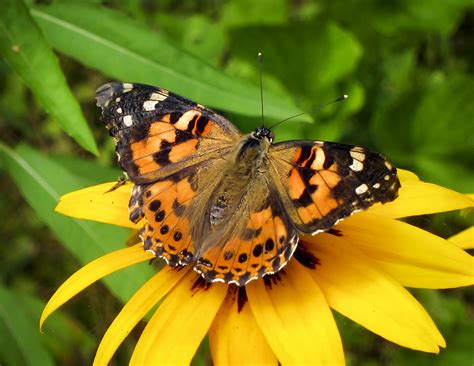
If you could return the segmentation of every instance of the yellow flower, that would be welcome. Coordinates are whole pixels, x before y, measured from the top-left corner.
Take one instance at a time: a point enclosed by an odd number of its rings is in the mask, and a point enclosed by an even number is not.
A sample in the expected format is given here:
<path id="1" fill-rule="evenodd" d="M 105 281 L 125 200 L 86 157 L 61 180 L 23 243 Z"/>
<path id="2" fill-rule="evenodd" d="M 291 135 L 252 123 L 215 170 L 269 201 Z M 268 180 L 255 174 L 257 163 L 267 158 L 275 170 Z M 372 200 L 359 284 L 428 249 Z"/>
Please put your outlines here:
<path id="1" fill-rule="evenodd" d="M 451 242 L 399 220 L 404 217 L 474 207 L 473 198 L 439 186 L 423 182 L 410 172 L 399 171 L 402 187 L 396 200 L 384 205 L 376 205 L 365 212 L 354 215 L 340 223 L 332 231 L 311 237 L 303 237 L 294 257 L 280 273 L 250 283 L 244 288 L 217 283 L 208 285 L 189 266 L 179 270 L 166 267 L 144 284 L 125 305 L 108 329 L 99 345 L 94 364 L 107 364 L 120 344 L 135 326 L 150 310 L 160 304 L 137 342 L 130 364 L 189 364 L 201 341 L 208 332 L 214 364 L 300 364 L 323 365 L 345 364 L 341 340 L 332 313 L 331 308 L 384 338 L 402 346 L 421 351 L 439 353 L 439 347 L 445 347 L 445 341 L 426 311 L 404 287 L 439 289 L 471 285 L 474 281 L 474 259 L 462 250 L 474 246 L 471 229 L 452 238 Z M 57 210 L 63 214 L 137 229 L 141 226 L 129 222 L 127 208 L 131 185 L 127 184 L 104 195 L 113 182 L 70 193 L 62 197 Z M 52 312 L 92 283 L 117 270 L 153 258 L 152 254 L 143 251 L 141 243 L 98 258 L 75 273 L 57 290 L 46 306 L 41 318 L 41 325 Z"/>

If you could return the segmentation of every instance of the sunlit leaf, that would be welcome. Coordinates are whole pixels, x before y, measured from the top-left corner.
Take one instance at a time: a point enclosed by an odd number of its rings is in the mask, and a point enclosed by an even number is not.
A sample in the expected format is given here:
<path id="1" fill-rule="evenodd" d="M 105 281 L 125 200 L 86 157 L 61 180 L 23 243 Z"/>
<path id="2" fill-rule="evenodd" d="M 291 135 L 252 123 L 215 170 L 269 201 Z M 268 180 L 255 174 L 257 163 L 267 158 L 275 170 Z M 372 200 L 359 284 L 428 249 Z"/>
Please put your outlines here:
<path id="1" fill-rule="evenodd" d="M 65 131 L 87 150 L 97 155 L 98 151 L 91 132 L 83 116 L 79 105 L 69 89 L 57 59 L 50 48 L 22 1 L 14 0 L 5 0 L 1 2 L 0 23 L 0 54 L 33 92 L 38 102 L 62 127 Z"/>
<path id="2" fill-rule="evenodd" d="M 47 38 L 56 49 L 78 60 L 85 65 L 98 69 L 110 77 L 120 80 L 138 82 L 161 86 L 205 105 L 245 115 L 260 115 L 259 89 L 254 85 L 230 77 L 210 66 L 204 61 L 192 56 L 176 47 L 161 33 L 153 32 L 133 20 L 113 11 L 98 7 L 76 3 L 67 5 L 57 4 L 46 7 L 39 7 L 31 10 L 32 15 L 41 27 Z M 280 118 L 301 112 L 293 105 L 267 93 L 265 104 L 265 112 L 268 117 Z"/>

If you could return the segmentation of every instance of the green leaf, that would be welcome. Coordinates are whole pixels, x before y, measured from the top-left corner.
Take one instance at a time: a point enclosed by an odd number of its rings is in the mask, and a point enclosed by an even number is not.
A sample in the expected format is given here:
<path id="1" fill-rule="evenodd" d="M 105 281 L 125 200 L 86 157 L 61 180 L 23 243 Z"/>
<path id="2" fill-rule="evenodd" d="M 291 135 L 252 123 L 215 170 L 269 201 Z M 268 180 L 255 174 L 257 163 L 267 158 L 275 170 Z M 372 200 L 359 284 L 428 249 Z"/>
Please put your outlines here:
<path id="1" fill-rule="evenodd" d="M 0 15 L 0 54 L 12 68 L 23 80 L 32 91 L 40 104 L 62 127 L 65 131 L 87 150 L 98 156 L 98 151 L 91 132 L 83 116 L 79 105 L 69 89 L 57 59 L 46 42 L 22 1 L 14 0 L 3 0 Z"/>
<path id="2" fill-rule="evenodd" d="M 403 167 L 414 169 L 419 172 L 422 178 L 464 192 L 471 192 L 474 182 L 474 175 L 472 171 L 474 144 L 474 124 L 472 124 L 474 91 L 472 87 L 474 79 L 464 74 L 459 73 L 445 74 L 436 72 L 430 74 L 422 87 L 415 84 L 408 89 L 399 91 L 397 97 L 385 104 L 377 110 L 371 126 L 380 148 Z"/>
<path id="3" fill-rule="evenodd" d="M 121 249 L 128 235 L 128 230 L 98 223 L 68 218 L 55 212 L 54 209 L 61 195 L 77 189 L 82 188 L 80 181 L 67 170 L 26 145 L 21 145 L 14 151 L 3 145 L 0 145 L 0 157 L 3 161 L 7 170 L 17 185 L 22 194 L 35 211 L 39 218 L 51 229 L 66 248 L 83 264 L 112 251 Z M 138 264 L 110 275 L 103 280 L 114 295 L 118 297 L 122 302 L 126 302 L 139 286 L 152 276 L 153 272 L 146 264 L 142 265 Z"/>
<path id="4" fill-rule="evenodd" d="M 116 181 L 119 177 L 123 176 L 123 172 L 118 168 L 114 168 L 100 164 L 98 162 L 65 155 L 55 155 L 50 158 L 55 162 L 73 174 L 78 179 L 80 179 L 84 186 L 88 186 L 108 182 Z"/>
<path id="5" fill-rule="evenodd" d="M 362 48 L 354 37 L 335 23 L 329 22 L 325 24 L 315 23 L 300 23 L 289 26 L 250 26 L 231 30 L 231 43 L 237 57 L 248 60 L 253 54 L 252 50 L 261 50 L 265 58 L 264 65 L 264 71 L 278 77 L 300 103 L 308 107 L 325 103 L 328 98 L 332 98 L 328 92 L 333 90 L 334 84 L 354 70 L 362 53 Z"/>
<path id="6" fill-rule="evenodd" d="M 222 7 L 222 13 L 219 21 L 227 27 L 238 27 L 247 26 L 253 24 L 282 24 L 287 22 L 288 14 L 288 2 L 284 0 L 261 0 L 257 1 L 251 0 L 231 0 L 224 3 Z"/>
<path id="7" fill-rule="evenodd" d="M 444 35 L 451 33 L 462 14 L 463 9 L 472 4 L 472 0 L 457 0 L 443 1 L 421 0 L 415 1 L 403 0 L 396 3 L 397 6 L 388 6 L 384 12 L 380 15 L 380 7 L 378 8 L 380 16 L 374 19 L 374 26 L 381 32 L 387 35 L 395 35 L 406 30 L 417 30 L 421 35 L 421 32 L 438 32 Z"/>
<path id="8" fill-rule="evenodd" d="M 427 91 L 418 108 L 412 123 L 412 138 L 418 150 L 425 154 L 453 155 L 458 154 L 472 155 L 474 148 L 474 87 L 474 78 L 461 74 L 450 74 L 434 73 L 431 78 Z"/>
<path id="9" fill-rule="evenodd" d="M 7 289 L 0 287 L 0 360 L 11 365 L 55 365 L 48 352 L 43 347 L 41 343 L 41 335 L 38 328 L 37 319 L 33 320 L 30 315 L 21 306 L 15 294 Z"/>
<path id="10" fill-rule="evenodd" d="M 227 39 L 224 27 L 220 24 L 203 15 L 181 16 L 164 12 L 158 14 L 158 23 L 160 26 L 172 40 L 179 44 L 182 49 L 197 57 L 205 60 L 214 66 L 219 66 L 226 46 Z"/>
<path id="11" fill-rule="evenodd" d="M 264 81 L 266 89 L 271 88 L 276 92 L 281 91 L 280 84 L 290 90 L 293 96 L 306 111 L 317 110 L 313 115 L 317 125 L 308 125 L 296 128 L 297 120 L 292 120 L 280 126 L 277 136 L 279 140 L 287 138 L 294 139 L 321 139 L 338 140 L 346 128 L 347 117 L 362 107 L 364 92 L 360 85 L 352 84 L 343 90 L 338 84 L 354 70 L 362 53 L 362 48 L 353 36 L 336 24 L 330 22 L 322 24 L 304 22 L 290 25 L 268 26 L 250 26 L 232 29 L 230 33 L 234 57 L 230 65 L 234 73 L 244 75 L 252 75 L 248 68 L 252 63 L 250 56 L 253 48 L 261 50 L 264 56 L 263 70 L 265 74 Z M 320 109 L 316 108 L 347 92 L 350 96 L 349 100 Z M 253 73 L 258 75 L 256 64 Z"/>
<path id="12" fill-rule="evenodd" d="M 474 175 L 472 167 L 472 164 L 464 163 L 458 159 L 452 159 L 454 158 L 425 155 L 420 154 L 419 156 L 415 156 L 413 162 L 416 170 L 423 179 L 441 184 L 441 185 L 455 189 L 461 192 L 472 193 L 474 185 Z"/>
<path id="13" fill-rule="evenodd" d="M 60 51 L 76 59 L 85 65 L 99 70 L 110 77 L 120 80 L 138 82 L 161 86 L 205 105 L 249 116 L 258 116 L 260 112 L 259 88 L 246 82 L 232 78 L 206 63 L 174 46 L 163 34 L 153 32 L 127 17 L 108 9 L 80 4 L 72 4 L 66 5 L 56 4 L 51 6 L 34 8 L 30 11 L 53 46 Z M 265 103 L 265 114 L 276 119 L 302 112 L 293 105 L 267 93 Z"/>

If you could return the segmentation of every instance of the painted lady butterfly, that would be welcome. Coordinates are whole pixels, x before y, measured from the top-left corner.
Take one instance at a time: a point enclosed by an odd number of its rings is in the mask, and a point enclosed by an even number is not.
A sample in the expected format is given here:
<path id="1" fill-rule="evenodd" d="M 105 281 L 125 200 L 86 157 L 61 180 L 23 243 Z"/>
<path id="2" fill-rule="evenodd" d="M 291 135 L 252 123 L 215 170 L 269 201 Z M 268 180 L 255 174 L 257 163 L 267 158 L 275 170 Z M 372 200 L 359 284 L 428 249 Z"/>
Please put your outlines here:
<path id="1" fill-rule="evenodd" d="M 103 120 L 116 142 L 116 151 L 122 168 L 134 185 L 129 205 L 130 220 L 136 223 L 143 220 L 144 226 L 140 233 L 145 249 L 164 259 L 170 266 L 191 265 L 209 282 L 219 281 L 242 286 L 252 280 L 280 270 L 292 256 L 298 244 L 299 234 L 315 234 L 328 230 L 341 220 L 378 202 L 386 203 L 395 199 L 400 185 L 395 168 L 380 155 L 360 147 L 320 141 L 289 141 L 272 144 L 273 133 L 264 126 L 247 135 L 242 135 L 234 125 L 216 112 L 166 90 L 140 84 L 124 83 L 108 83 L 99 88 L 96 93 L 97 104 L 101 107 Z"/>

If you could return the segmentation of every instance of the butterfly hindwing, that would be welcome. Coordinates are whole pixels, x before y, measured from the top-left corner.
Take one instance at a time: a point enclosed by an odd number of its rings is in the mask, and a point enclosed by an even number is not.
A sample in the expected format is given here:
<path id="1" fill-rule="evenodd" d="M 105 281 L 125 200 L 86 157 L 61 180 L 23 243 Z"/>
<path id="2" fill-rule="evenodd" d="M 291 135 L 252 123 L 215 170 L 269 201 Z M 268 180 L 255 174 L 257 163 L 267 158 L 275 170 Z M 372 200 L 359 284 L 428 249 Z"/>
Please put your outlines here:
<path id="1" fill-rule="evenodd" d="M 229 222 L 228 228 L 233 228 L 221 236 L 221 240 L 210 246 L 205 245 L 197 258 L 196 270 L 201 273 L 206 280 L 233 283 L 242 286 L 254 279 L 259 278 L 267 274 L 278 272 L 292 256 L 298 242 L 297 232 L 293 226 L 283 207 L 276 191 L 273 187 L 264 187 L 265 194 L 257 194 L 263 186 L 258 186 L 254 192 L 252 188 L 248 196 L 254 199 L 246 200 L 248 207 L 242 214 L 237 215 L 237 220 Z"/>
<path id="2" fill-rule="evenodd" d="M 177 182 L 172 180 L 160 181 L 146 186 L 143 196 L 143 209 L 145 218 L 147 223 L 140 234 L 143 242 L 145 250 L 150 250 L 158 257 L 165 259 L 167 263 L 173 266 L 180 264 L 188 264 L 194 259 L 192 241 L 190 230 L 189 214 L 187 214 L 192 201 L 197 194 L 188 178 L 184 178 Z"/>
<path id="3" fill-rule="evenodd" d="M 339 221 L 358 211 L 364 210 L 378 202 L 384 203 L 395 199 L 400 185 L 395 168 L 381 155 L 359 147 L 328 142 L 316 141 L 293 141 L 274 144 L 270 153 L 275 169 L 273 177 L 279 184 L 281 196 L 294 223 L 301 232 L 313 234 L 319 232 L 328 230 Z"/>

